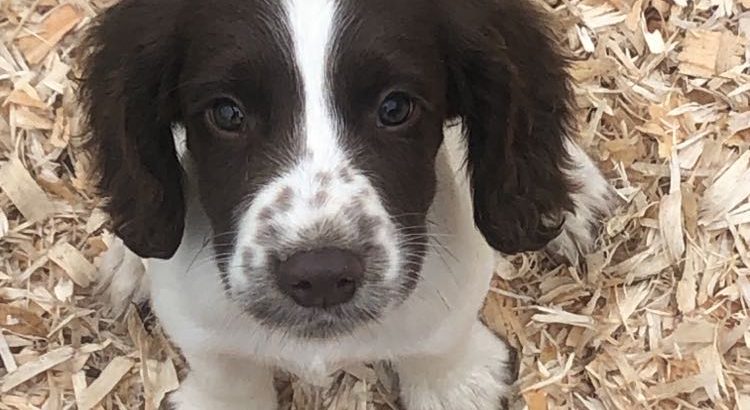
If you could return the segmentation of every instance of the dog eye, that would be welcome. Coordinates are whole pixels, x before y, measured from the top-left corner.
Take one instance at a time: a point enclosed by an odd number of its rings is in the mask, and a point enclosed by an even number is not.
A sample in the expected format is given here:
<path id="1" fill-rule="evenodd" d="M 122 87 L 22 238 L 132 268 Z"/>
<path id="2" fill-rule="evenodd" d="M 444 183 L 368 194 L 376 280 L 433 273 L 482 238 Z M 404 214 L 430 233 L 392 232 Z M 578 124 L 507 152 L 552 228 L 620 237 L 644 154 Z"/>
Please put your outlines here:
<path id="1" fill-rule="evenodd" d="M 223 131 L 232 132 L 236 132 L 242 129 L 245 121 L 245 115 L 239 105 L 231 100 L 224 99 L 216 102 L 209 112 L 209 116 L 212 123 L 218 128 Z"/>
<path id="2" fill-rule="evenodd" d="M 401 125 L 408 121 L 412 114 L 414 109 L 414 101 L 408 94 L 401 92 L 395 92 L 388 95 L 381 104 L 379 110 L 379 125 L 386 127 L 393 127 Z"/>

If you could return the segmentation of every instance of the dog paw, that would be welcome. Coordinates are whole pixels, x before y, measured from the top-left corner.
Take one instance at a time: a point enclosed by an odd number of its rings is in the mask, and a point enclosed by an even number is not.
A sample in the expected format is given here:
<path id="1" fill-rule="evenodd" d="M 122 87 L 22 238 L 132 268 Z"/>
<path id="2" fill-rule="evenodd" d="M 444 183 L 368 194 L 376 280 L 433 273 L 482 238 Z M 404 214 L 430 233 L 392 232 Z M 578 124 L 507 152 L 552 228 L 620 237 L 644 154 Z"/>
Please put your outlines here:
<path id="1" fill-rule="evenodd" d="M 171 410 L 212 410 L 216 409 L 227 410 L 275 410 L 279 407 L 276 401 L 255 397 L 224 397 L 206 392 L 201 389 L 192 388 L 190 385 L 182 387 L 171 395 L 165 408 Z"/>
<path id="2" fill-rule="evenodd" d="M 120 238 L 113 236 L 104 238 L 109 241 L 108 248 L 97 260 L 98 270 L 98 276 L 95 294 L 104 299 L 112 316 L 118 318 L 125 314 L 130 304 L 142 304 L 149 301 L 149 279 L 144 261 L 129 249 Z"/>
<path id="3" fill-rule="evenodd" d="M 404 410 L 507 410 L 514 393 L 513 385 L 518 375 L 515 352 L 503 341 L 482 325 L 477 325 L 469 341 L 459 349 L 445 356 L 407 360 L 397 366 L 401 384 L 401 400 Z"/>
<path id="4" fill-rule="evenodd" d="M 170 395 L 167 408 L 173 410 L 278 410 L 277 398 L 271 374 L 263 368 L 243 367 L 240 361 L 236 365 L 222 364 L 214 368 L 203 365 L 198 367 L 199 371 L 192 370 L 181 384 L 178 390 Z"/>
<path id="5" fill-rule="evenodd" d="M 564 213 L 565 221 L 561 234 L 548 245 L 545 250 L 547 254 L 558 260 L 562 259 L 567 262 L 575 265 L 579 264 L 579 258 L 592 252 L 601 226 L 613 213 L 618 204 L 617 195 L 613 188 L 585 151 L 573 141 L 567 141 L 566 146 L 570 159 L 570 168 L 565 170 L 569 179 L 574 185 L 574 191 L 570 194 L 574 204 L 574 211 Z"/>

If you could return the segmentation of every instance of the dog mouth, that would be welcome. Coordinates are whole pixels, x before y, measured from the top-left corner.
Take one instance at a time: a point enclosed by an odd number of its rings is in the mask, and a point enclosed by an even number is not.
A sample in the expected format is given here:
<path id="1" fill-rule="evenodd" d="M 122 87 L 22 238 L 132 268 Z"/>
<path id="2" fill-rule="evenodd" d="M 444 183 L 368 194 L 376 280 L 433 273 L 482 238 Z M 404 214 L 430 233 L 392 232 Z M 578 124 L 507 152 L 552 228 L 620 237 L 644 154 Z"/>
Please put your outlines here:
<path id="1" fill-rule="evenodd" d="M 366 281 L 357 291 L 353 299 L 346 303 L 329 306 L 303 307 L 279 290 L 260 287 L 245 291 L 239 298 L 245 312 L 267 329 L 303 339 L 327 339 L 348 335 L 367 325 L 377 323 L 390 308 L 403 302 L 409 296 L 400 293 L 397 288 L 384 285 L 382 281 Z"/>

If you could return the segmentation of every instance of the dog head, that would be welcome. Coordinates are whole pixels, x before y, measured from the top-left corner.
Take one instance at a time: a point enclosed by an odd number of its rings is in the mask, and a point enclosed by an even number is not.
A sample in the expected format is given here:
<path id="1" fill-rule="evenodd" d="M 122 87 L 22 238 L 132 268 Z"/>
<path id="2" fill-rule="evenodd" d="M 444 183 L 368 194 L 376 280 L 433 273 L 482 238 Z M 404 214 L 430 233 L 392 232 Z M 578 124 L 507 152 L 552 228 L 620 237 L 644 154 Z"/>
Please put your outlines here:
<path id="1" fill-rule="evenodd" d="M 429 245 L 427 214 L 436 191 L 435 163 L 446 122 L 458 119 L 463 123 L 476 225 L 492 247 L 507 254 L 542 248 L 560 232 L 563 211 L 571 209 L 570 187 L 562 172 L 570 96 L 564 62 L 545 30 L 543 18 L 524 1 L 478 0 L 465 1 L 267 0 L 125 0 L 105 12 L 89 36 L 82 93 L 101 176 L 100 187 L 118 235 L 142 258 L 171 258 L 181 242 L 185 215 L 182 174 L 170 130 L 176 123 L 186 128 L 187 146 L 195 163 L 199 197 L 213 228 L 213 248 L 227 294 L 254 317 L 271 327 L 284 327 L 306 337 L 323 337 L 348 331 L 406 300 L 419 280 L 430 280 L 419 272 Z"/>

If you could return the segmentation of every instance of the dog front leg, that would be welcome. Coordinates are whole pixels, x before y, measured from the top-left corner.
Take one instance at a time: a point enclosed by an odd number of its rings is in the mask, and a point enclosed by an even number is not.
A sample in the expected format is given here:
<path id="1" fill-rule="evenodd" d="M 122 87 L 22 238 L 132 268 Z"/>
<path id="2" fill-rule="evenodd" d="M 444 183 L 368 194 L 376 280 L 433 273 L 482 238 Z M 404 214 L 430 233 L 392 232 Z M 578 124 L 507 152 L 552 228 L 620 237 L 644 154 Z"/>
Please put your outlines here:
<path id="1" fill-rule="evenodd" d="M 190 372 L 178 390 L 170 398 L 171 409 L 177 410 L 276 410 L 278 406 L 277 397 L 273 382 L 273 370 L 246 360 L 223 357 L 188 357 Z"/>
<path id="2" fill-rule="evenodd" d="M 405 410 L 501 410 L 508 409 L 508 400 L 512 393 L 512 385 L 516 380 L 518 371 L 515 351 L 477 319 L 470 332 L 449 350 L 439 355 L 422 356 L 405 358 L 394 363 L 401 381 L 401 399 Z"/>

